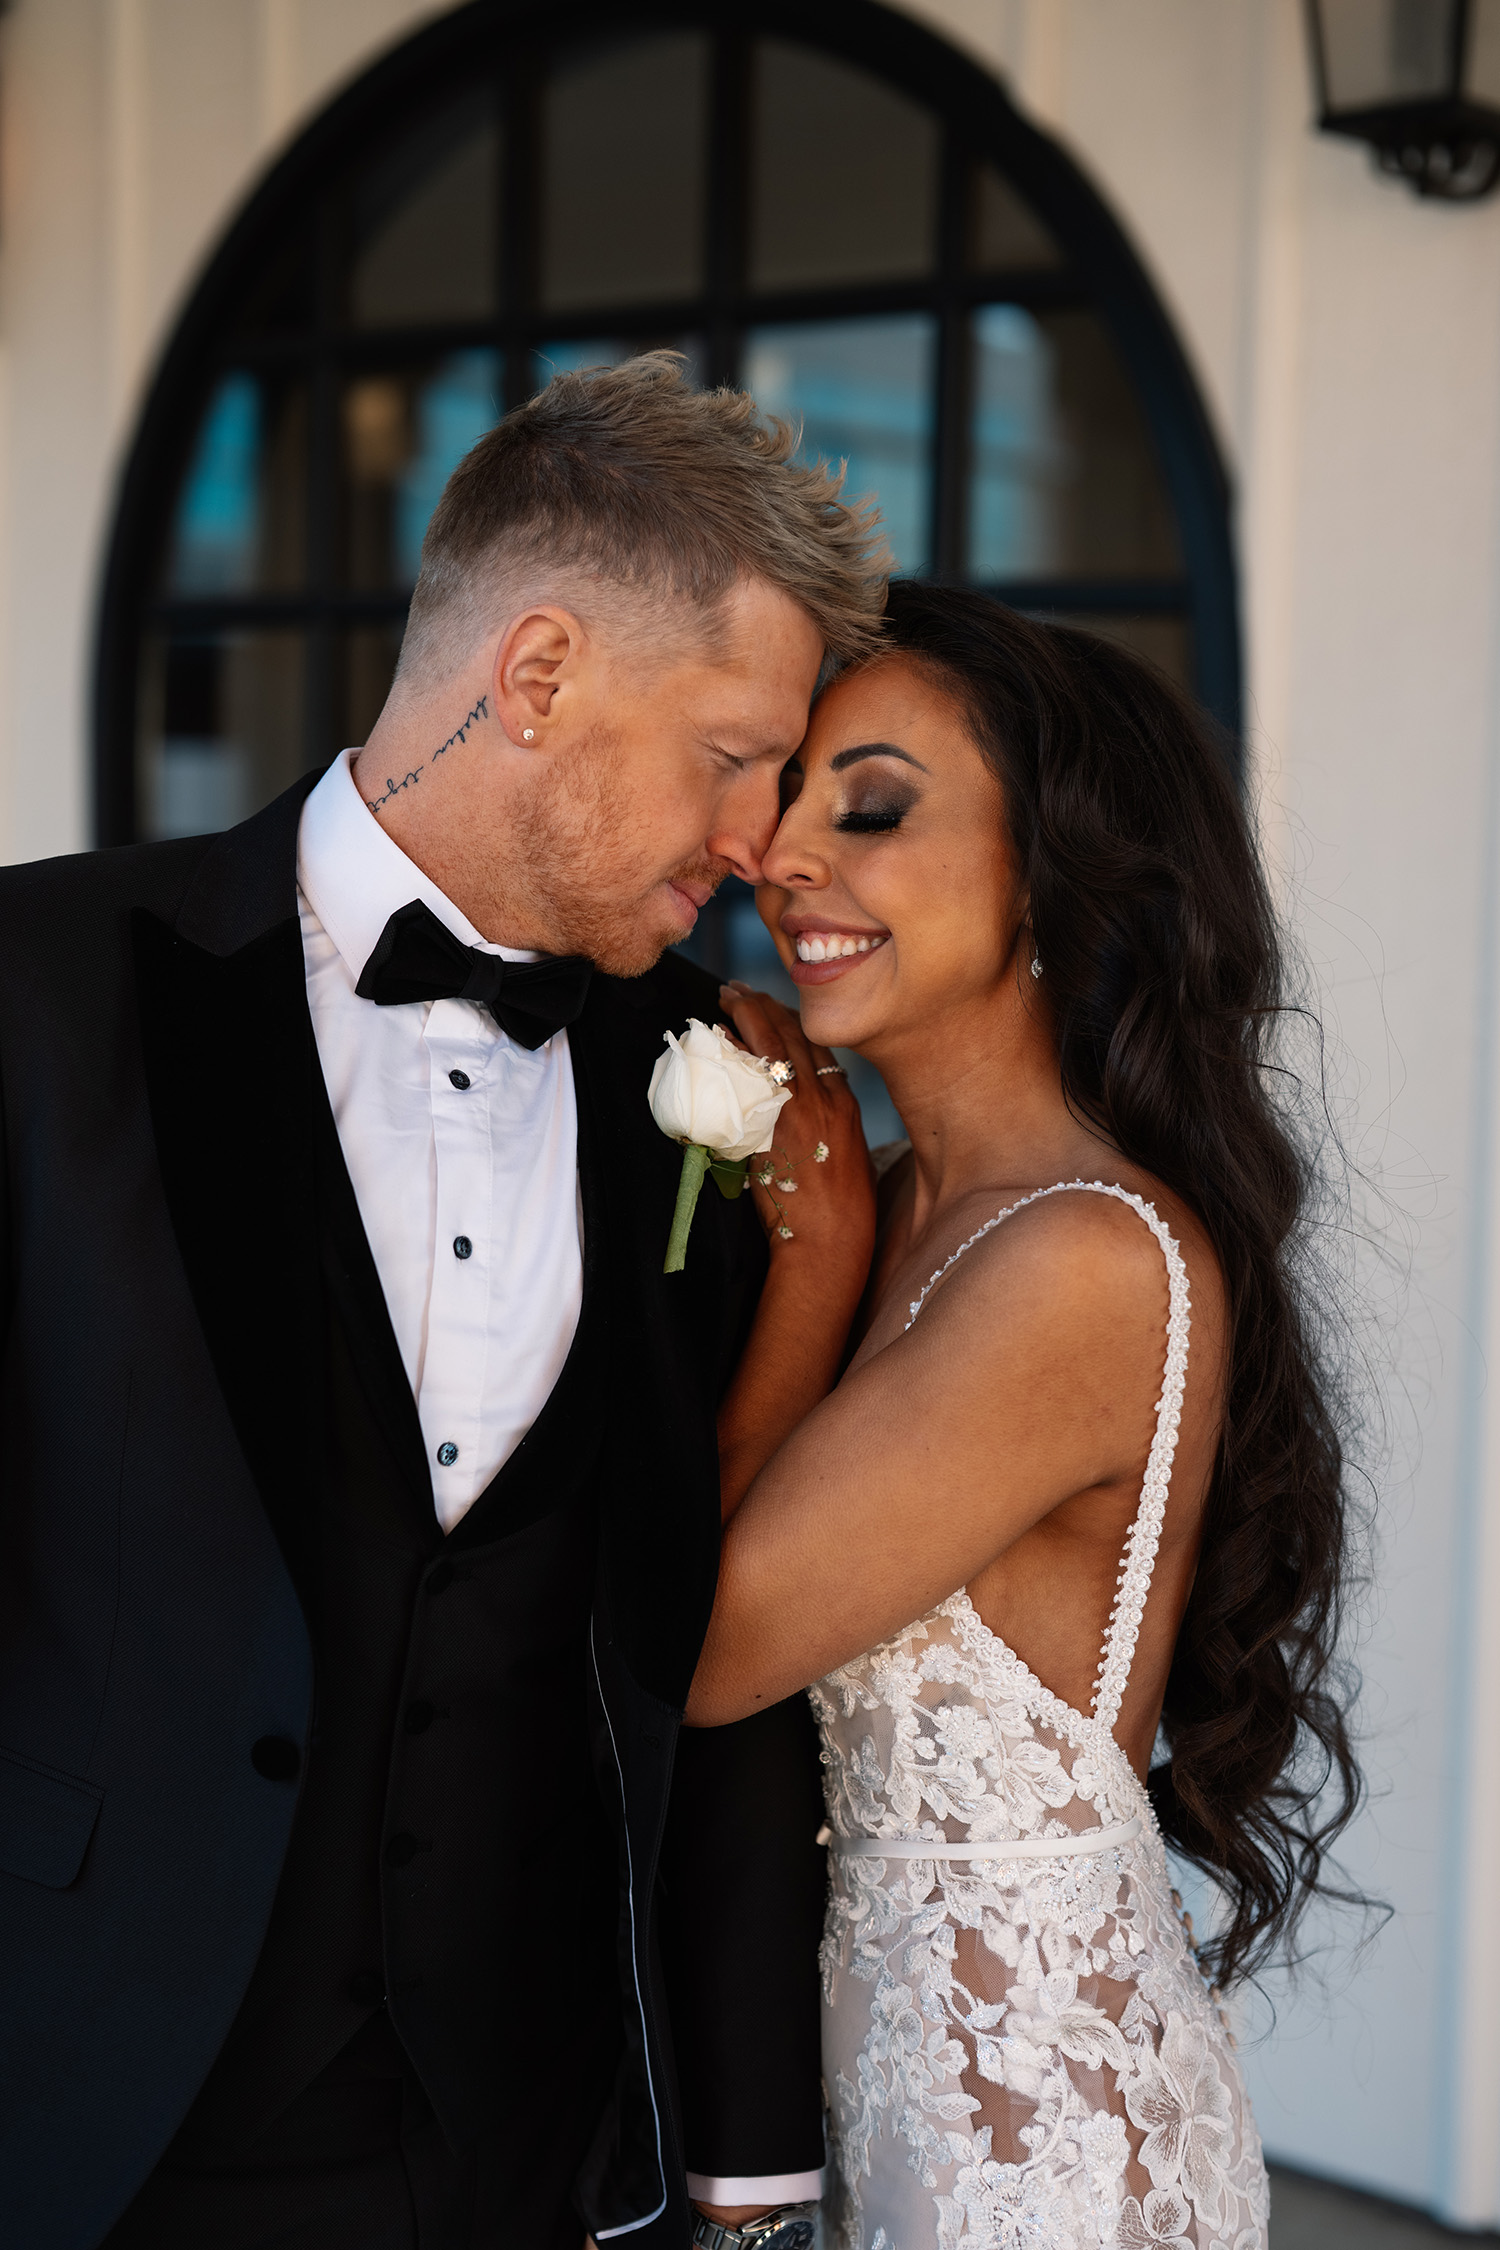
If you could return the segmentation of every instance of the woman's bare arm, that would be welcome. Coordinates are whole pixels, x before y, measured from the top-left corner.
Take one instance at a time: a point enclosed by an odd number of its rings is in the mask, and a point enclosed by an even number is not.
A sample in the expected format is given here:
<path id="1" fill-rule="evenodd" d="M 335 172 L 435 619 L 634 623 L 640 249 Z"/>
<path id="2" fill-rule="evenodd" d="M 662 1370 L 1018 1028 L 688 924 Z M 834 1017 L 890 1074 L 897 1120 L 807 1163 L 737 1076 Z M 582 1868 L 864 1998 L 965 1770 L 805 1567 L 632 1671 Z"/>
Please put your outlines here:
<path id="1" fill-rule="evenodd" d="M 869 1271 L 875 1227 L 874 1184 L 855 1099 L 826 1049 L 808 1046 L 796 1014 L 763 995 L 733 984 L 721 996 L 740 1036 L 753 1052 L 790 1059 L 796 1070 L 794 1099 L 782 1111 L 772 1155 L 791 1155 L 793 1172 L 773 1162 L 773 1189 L 751 1188 L 772 1239 L 768 1272 L 751 1335 L 719 1414 L 719 1441 L 722 1509 L 727 1520 L 759 1471 L 835 1383 Z M 776 1174 L 795 1180 L 792 1192 L 774 1188 Z M 792 1231 L 789 1241 L 777 1233 L 781 1211 Z M 766 1164 L 752 1158 L 752 1183 Z M 824 1162 L 813 1160 L 819 1145 L 828 1150 Z"/>
<path id="2" fill-rule="evenodd" d="M 1064 1197 L 1018 1214 L 955 1267 L 912 1328 L 892 1339 L 856 1363 L 767 1460 L 726 1529 L 718 1593 L 688 1707 L 689 1724 L 721 1725 L 775 1702 L 895 1633 L 974 1577 L 1029 1529 L 1075 1494 L 1139 1488 L 1164 1358 L 1166 1282 L 1159 1249 L 1132 1214 L 1093 1198 Z"/>

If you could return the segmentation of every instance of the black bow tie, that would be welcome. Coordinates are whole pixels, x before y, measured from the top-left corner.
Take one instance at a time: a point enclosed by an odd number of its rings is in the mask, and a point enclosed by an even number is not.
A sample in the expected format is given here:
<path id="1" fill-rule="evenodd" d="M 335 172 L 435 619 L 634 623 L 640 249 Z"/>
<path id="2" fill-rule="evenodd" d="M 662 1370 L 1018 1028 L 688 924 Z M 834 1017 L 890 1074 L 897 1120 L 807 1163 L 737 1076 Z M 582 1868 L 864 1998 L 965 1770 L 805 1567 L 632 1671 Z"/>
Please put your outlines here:
<path id="1" fill-rule="evenodd" d="M 382 1006 L 442 998 L 462 998 L 486 1007 L 502 1030 L 520 1045 L 532 1051 L 581 1014 L 594 967 L 587 958 L 573 956 L 517 964 L 463 943 L 421 901 L 413 901 L 392 914 L 357 982 L 357 994 Z"/>

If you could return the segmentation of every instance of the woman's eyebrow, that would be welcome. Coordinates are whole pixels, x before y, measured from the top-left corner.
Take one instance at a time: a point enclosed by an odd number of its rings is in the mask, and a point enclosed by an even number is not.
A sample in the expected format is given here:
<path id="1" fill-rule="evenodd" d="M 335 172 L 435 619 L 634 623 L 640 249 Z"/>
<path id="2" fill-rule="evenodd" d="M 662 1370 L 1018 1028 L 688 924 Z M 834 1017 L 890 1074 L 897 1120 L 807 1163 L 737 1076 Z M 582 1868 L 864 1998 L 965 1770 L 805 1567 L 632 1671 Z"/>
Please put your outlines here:
<path id="1" fill-rule="evenodd" d="M 889 742 L 875 742 L 848 747 L 833 756 L 830 762 L 832 772 L 841 772 L 859 762 L 872 757 L 888 757 L 910 764 L 925 773 L 929 770 L 908 752 Z"/>

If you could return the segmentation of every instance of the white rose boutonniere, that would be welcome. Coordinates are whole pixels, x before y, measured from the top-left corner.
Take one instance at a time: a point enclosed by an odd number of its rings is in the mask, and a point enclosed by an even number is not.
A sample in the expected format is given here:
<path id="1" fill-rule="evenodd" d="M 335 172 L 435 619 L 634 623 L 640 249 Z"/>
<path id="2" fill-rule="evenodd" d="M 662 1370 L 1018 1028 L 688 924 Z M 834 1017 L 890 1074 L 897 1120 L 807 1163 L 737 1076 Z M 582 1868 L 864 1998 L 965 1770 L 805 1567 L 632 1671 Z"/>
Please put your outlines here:
<path id="1" fill-rule="evenodd" d="M 682 1039 L 666 1034 L 666 1050 L 655 1064 L 647 1096 L 657 1127 L 685 1148 L 664 1272 L 682 1271 L 689 1230 L 705 1174 L 711 1172 L 722 1193 L 730 1199 L 742 1193 L 751 1156 L 770 1150 L 778 1115 L 793 1093 L 783 1076 L 789 1069 L 738 1049 L 723 1028 L 691 1019 Z"/>

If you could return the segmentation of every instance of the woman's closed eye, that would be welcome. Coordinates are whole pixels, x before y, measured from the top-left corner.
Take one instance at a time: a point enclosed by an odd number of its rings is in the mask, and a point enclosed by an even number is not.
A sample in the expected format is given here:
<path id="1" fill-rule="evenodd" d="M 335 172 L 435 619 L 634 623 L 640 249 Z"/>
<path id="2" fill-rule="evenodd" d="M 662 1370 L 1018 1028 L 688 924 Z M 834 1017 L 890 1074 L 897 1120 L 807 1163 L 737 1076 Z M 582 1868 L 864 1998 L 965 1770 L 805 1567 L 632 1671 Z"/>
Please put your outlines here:
<path id="1" fill-rule="evenodd" d="M 911 797 L 895 797 L 886 799 L 867 801 L 847 808 L 836 815 L 834 825 L 838 832 L 852 834 L 879 834 L 893 832 L 901 823 L 914 801 Z"/>

